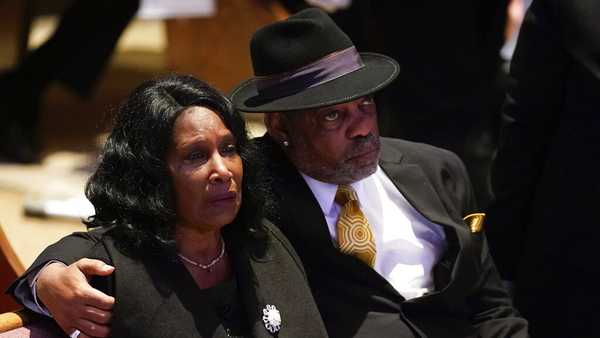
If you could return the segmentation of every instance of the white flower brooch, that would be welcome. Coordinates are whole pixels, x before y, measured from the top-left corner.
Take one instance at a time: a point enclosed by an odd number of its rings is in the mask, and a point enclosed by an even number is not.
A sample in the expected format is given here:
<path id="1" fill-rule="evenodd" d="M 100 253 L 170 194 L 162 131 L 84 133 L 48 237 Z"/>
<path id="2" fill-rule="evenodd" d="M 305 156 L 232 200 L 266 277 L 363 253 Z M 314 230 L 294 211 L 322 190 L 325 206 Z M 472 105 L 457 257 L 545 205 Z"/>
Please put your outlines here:
<path id="1" fill-rule="evenodd" d="M 263 310 L 263 316 L 262 318 L 266 328 L 269 332 L 274 333 L 278 332 L 281 328 L 282 321 L 280 313 L 278 309 L 273 305 L 268 304 Z"/>

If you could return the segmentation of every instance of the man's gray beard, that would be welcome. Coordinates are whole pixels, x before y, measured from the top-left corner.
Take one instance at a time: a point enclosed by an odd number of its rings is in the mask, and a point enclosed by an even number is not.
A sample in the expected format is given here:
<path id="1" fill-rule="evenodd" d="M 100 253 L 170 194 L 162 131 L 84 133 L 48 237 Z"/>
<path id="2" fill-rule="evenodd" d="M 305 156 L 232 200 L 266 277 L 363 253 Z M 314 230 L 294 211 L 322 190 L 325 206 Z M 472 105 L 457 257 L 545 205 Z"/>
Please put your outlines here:
<path id="1" fill-rule="evenodd" d="M 379 155 L 372 165 L 363 167 L 359 167 L 347 162 L 342 162 L 333 168 L 324 165 L 317 166 L 318 161 L 314 160 L 312 151 L 304 151 L 297 154 L 293 160 L 288 152 L 288 154 L 297 169 L 301 172 L 311 177 L 323 182 L 335 184 L 349 184 L 365 178 L 376 172 Z M 350 154 L 346 154 L 346 159 L 362 153 L 367 150 L 374 148 L 380 149 L 380 141 L 378 137 L 370 134 L 357 143 Z M 296 138 L 293 144 L 296 144 L 296 152 L 298 148 L 304 149 L 308 148 L 301 138 Z"/>
<path id="2" fill-rule="evenodd" d="M 339 166 L 336 169 L 333 173 L 334 177 L 331 183 L 340 184 L 350 184 L 365 178 L 371 175 L 376 172 L 378 162 L 376 161 L 374 164 L 366 167 L 361 167 L 357 168 L 347 163 L 343 163 Z"/>
<path id="3" fill-rule="evenodd" d="M 331 168 L 327 166 L 318 166 L 314 165 L 315 161 L 312 161 L 311 156 L 306 156 L 309 154 L 302 154 L 297 157 L 297 161 L 293 161 L 297 169 L 301 172 L 311 177 L 323 182 L 335 184 L 349 184 L 365 178 L 375 173 L 377 169 L 378 161 L 375 161 L 373 165 L 362 167 L 357 167 L 349 163 L 344 162 L 334 168 Z"/>

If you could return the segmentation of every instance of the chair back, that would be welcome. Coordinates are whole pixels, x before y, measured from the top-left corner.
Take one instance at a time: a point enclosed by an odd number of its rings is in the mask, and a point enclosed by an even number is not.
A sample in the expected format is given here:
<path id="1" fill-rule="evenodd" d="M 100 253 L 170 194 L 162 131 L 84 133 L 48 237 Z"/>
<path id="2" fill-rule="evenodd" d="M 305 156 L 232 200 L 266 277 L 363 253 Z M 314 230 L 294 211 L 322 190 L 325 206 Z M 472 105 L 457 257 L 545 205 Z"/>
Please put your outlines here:
<path id="1" fill-rule="evenodd" d="M 20 306 L 12 300 L 13 299 L 1 291 L 6 290 L 11 283 L 16 280 L 17 276 L 22 273 L 23 269 L 21 262 L 20 262 L 2 230 L 2 224 L 0 224 L 0 313 L 18 309 Z"/>
<path id="2" fill-rule="evenodd" d="M 3 313 L 0 314 L 0 338 L 63 338 L 68 337 L 53 320 L 47 317 L 36 314 L 26 309 L 16 311 Z"/>

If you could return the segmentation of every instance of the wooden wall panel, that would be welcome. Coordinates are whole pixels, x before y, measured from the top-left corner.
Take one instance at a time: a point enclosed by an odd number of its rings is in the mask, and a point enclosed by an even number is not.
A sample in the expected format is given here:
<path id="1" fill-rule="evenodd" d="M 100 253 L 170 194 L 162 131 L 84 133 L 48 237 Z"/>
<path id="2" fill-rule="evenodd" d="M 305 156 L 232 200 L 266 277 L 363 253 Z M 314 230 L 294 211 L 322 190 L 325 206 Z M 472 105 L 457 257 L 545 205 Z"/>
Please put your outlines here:
<path id="1" fill-rule="evenodd" d="M 169 68 L 175 72 L 192 74 L 210 83 L 217 88 L 227 93 L 236 85 L 243 80 L 253 76 L 249 52 L 249 42 L 252 35 L 257 29 L 269 23 L 285 18 L 288 14 L 275 0 L 218 0 L 218 10 L 216 16 L 208 18 L 178 19 L 167 20 L 168 53 L 167 60 Z"/>

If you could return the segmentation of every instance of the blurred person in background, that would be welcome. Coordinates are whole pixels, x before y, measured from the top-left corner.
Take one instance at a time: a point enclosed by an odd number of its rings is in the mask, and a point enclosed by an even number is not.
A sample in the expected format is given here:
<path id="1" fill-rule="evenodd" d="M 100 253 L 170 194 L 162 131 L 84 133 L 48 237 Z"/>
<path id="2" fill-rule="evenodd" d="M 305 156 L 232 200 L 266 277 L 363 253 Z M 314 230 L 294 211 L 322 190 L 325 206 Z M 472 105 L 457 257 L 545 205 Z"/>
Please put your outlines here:
<path id="1" fill-rule="evenodd" d="M 492 183 L 496 200 L 489 208 L 487 228 L 491 251 L 503 278 L 514 284 L 515 305 L 530 322 L 532 337 L 599 337 L 600 333 L 596 320 L 600 301 L 596 288 L 600 281 L 596 247 L 600 233 L 594 213 L 598 207 L 600 184 L 597 177 L 600 170 L 600 116 L 600 2 L 593 0 L 572 1 L 564 0 L 534 0 L 523 22 L 510 70 L 511 80 L 503 113 L 505 122 L 501 144 L 494 166 Z"/>
<path id="2" fill-rule="evenodd" d="M 140 0 L 112 0 L 96 1 L 74 0 L 61 16 L 57 29 L 43 45 L 27 54 L 16 67 L 0 75 L 0 135 L 4 141 L 0 144 L 0 162 L 33 163 L 40 160 L 40 147 L 37 132 L 40 118 L 39 114 L 44 92 L 55 81 L 63 85 L 80 97 L 89 97 L 111 56 L 119 38 L 139 8 Z"/>

